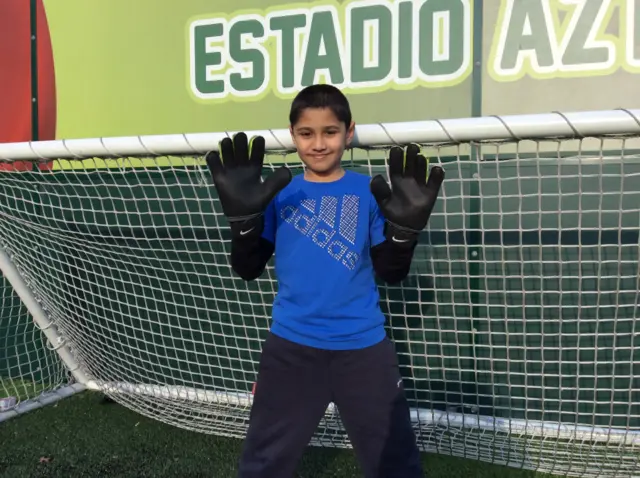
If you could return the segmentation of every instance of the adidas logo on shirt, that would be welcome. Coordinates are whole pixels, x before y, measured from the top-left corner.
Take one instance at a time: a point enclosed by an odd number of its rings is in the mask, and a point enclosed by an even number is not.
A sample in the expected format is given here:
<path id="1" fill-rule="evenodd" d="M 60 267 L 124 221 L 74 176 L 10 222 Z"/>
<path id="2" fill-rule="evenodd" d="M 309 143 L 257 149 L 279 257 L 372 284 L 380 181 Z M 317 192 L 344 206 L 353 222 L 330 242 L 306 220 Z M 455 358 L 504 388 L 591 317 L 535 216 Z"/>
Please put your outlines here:
<path id="1" fill-rule="evenodd" d="M 319 203 L 314 199 L 306 199 L 301 201 L 299 207 L 291 205 L 284 206 L 280 212 L 282 219 L 293 226 L 297 231 L 309 238 L 319 247 L 323 249 L 333 258 L 350 270 L 354 270 L 361 256 L 351 248 L 356 244 L 359 207 L 359 197 L 355 195 L 344 195 L 340 198 L 332 196 L 323 196 Z"/>

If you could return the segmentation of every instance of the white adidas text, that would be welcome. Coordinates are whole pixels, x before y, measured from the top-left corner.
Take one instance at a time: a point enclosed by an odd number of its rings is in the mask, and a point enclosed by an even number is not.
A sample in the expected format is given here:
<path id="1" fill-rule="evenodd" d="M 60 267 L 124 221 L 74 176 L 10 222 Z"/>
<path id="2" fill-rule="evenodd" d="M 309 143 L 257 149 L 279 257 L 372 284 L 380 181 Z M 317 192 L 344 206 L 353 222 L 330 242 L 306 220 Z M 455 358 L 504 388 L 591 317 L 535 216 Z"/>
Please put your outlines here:
<path id="1" fill-rule="evenodd" d="M 319 212 L 317 201 L 313 199 L 306 199 L 300 202 L 299 207 L 291 205 L 284 206 L 280 212 L 281 218 L 286 222 L 292 225 L 298 232 L 311 239 L 314 244 L 323 249 L 334 259 L 350 270 L 354 270 L 360 258 L 359 254 L 349 247 L 356 245 L 356 240 L 359 209 L 359 197 L 354 195 L 345 195 L 340 198 L 332 196 L 323 196 L 320 201 Z M 338 218 L 338 205 L 340 214 Z"/>

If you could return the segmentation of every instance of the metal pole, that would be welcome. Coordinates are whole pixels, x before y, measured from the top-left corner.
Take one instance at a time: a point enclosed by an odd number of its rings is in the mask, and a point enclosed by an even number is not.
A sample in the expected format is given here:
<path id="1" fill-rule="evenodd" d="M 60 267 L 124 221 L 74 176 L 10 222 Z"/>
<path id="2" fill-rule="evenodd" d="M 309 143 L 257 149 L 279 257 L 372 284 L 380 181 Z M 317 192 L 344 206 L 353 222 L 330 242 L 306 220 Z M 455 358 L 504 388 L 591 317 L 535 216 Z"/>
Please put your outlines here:
<path id="1" fill-rule="evenodd" d="M 68 348 L 59 334 L 56 327 L 49 319 L 20 274 L 17 268 L 4 248 L 0 246 L 0 271 L 11 285 L 32 316 L 37 326 L 42 330 L 46 337 L 76 380 L 78 382 L 85 385 L 89 382 L 88 378 Z"/>
<path id="2" fill-rule="evenodd" d="M 38 37 L 37 33 L 38 17 L 37 13 L 38 5 L 37 0 L 30 0 L 30 39 L 31 89 L 31 95 L 32 137 L 32 141 L 39 141 L 39 106 L 38 99 L 39 95 L 38 68 Z"/>

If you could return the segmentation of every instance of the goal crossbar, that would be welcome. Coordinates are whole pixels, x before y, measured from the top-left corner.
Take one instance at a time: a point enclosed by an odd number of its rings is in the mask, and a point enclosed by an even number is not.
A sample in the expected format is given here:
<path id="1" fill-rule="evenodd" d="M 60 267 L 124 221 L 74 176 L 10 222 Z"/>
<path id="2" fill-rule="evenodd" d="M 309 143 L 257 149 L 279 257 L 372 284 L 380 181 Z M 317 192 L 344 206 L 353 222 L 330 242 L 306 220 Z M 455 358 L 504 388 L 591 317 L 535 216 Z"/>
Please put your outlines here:
<path id="1" fill-rule="evenodd" d="M 640 109 L 617 109 L 617 110 L 496 116 L 356 125 L 352 148 L 367 148 L 414 143 L 421 144 L 456 144 L 470 142 L 517 140 L 544 138 L 581 138 L 593 136 L 640 134 Z M 159 156 L 172 155 L 179 156 L 202 155 L 210 151 L 217 151 L 221 139 L 234 135 L 234 131 L 225 132 L 111 137 L 10 143 L 0 144 L 0 161 L 78 160 L 96 157 L 105 158 L 136 157 L 148 155 Z M 249 137 L 259 135 L 264 136 L 266 149 L 272 151 L 294 151 L 294 145 L 288 128 L 263 130 L 245 131 Z"/>

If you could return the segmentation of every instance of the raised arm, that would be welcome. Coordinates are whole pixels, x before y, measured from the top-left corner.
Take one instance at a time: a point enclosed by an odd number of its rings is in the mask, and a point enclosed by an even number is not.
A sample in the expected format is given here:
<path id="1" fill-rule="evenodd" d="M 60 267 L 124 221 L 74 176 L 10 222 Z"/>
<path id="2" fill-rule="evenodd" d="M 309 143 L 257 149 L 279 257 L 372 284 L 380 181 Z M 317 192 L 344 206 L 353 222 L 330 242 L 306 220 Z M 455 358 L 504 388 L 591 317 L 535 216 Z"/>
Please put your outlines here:
<path id="1" fill-rule="evenodd" d="M 384 282 L 395 283 L 402 281 L 408 274 L 420 233 L 427 225 L 444 179 L 444 170 L 438 166 L 432 167 L 427 180 L 427 165 L 426 158 L 420 154 L 420 146 L 412 144 L 404 150 L 399 147 L 392 148 L 389 155 L 389 172 L 391 187 L 381 175 L 374 177 L 371 183 L 371 191 L 379 208 L 383 232 L 383 236 L 377 239 L 372 230 L 372 243 L 371 254 L 373 266 L 376 273 Z"/>
<path id="2" fill-rule="evenodd" d="M 240 132 L 232 138 L 224 138 L 220 143 L 219 152 L 212 151 L 207 154 L 206 161 L 212 175 L 225 216 L 228 220 L 232 236 L 231 253 L 231 263 L 235 272 L 245 280 L 253 280 L 261 275 L 274 250 L 275 237 L 271 238 L 265 232 L 273 225 L 269 218 L 265 218 L 265 212 L 273 199 L 291 180 L 291 173 L 287 167 L 280 167 L 263 182 L 261 178 L 265 151 L 265 142 L 262 136 L 253 137 L 249 144 L 245 133 Z"/>

